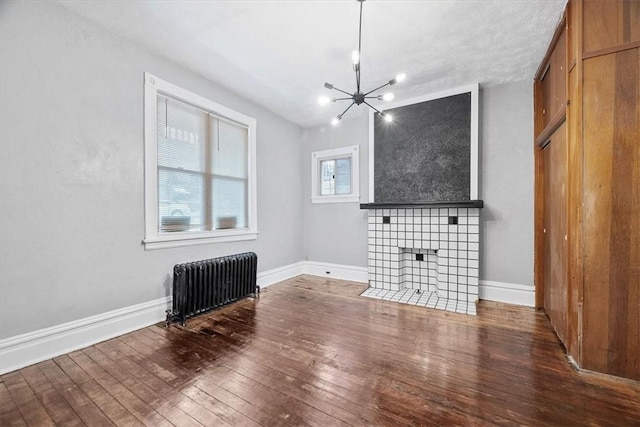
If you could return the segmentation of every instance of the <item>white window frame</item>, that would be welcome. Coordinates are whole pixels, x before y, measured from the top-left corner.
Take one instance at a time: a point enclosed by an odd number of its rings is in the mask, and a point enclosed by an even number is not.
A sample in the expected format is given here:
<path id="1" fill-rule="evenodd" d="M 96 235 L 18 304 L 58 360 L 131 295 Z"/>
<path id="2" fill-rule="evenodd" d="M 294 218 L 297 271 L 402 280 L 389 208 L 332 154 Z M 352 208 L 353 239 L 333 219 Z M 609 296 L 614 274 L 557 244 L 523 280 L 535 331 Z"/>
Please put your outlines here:
<path id="1" fill-rule="evenodd" d="M 256 163 L 256 119 L 237 112 L 215 102 L 163 80 L 152 74 L 144 72 L 144 189 L 145 211 L 145 235 L 143 242 L 146 250 L 202 244 L 251 240 L 256 240 L 258 235 L 257 224 Z M 157 99 L 159 94 L 174 98 L 216 115 L 238 123 L 248 128 L 248 172 L 247 211 L 248 215 L 247 228 L 226 230 L 171 232 L 159 233 L 158 228 L 159 220 L 158 216 L 157 127 Z"/>
<path id="2" fill-rule="evenodd" d="M 360 202 L 359 169 L 359 145 L 354 145 L 333 149 L 313 152 L 311 158 L 311 169 L 312 173 L 311 184 L 312 203 L 337 203 Z M 343 159 L 346 158 L 351 158 L 351 193 L 347 194 L 331 195 L 321 195 L 320 188 L 320 162 L 328 160 Z"/>

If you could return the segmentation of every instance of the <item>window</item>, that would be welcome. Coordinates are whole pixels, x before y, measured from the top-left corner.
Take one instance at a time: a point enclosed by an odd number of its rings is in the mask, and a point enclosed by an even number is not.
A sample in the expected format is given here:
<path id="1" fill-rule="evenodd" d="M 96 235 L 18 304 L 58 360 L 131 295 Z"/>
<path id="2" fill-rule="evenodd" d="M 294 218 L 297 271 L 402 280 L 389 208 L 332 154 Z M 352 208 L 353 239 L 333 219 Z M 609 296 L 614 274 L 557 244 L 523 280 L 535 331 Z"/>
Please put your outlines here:
<path id="1" fill-rule="evenodd" d="M 255 120 L 162 80 L 145 72 L 145 248 L 150 249 L 204 243 L 255 239 L 257 235 L 255 181 Z"/>
<path id="2" fill-rule="evenodd" d="M 356 145 L 336 149 L 314 152 L 312 154 L 312 203 L 324 203 L 359 202 L 359 147 Z"/>

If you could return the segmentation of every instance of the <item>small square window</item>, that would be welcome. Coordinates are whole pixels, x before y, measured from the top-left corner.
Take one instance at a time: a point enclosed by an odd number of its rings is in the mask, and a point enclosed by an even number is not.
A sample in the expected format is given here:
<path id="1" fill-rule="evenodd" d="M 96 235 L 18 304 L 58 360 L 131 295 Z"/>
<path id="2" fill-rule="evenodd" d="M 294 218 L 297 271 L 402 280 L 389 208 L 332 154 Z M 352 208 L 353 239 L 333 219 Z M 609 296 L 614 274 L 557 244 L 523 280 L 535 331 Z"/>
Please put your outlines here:
<path id="1" fill-rule="evenodd" d="M 320 179 L 320 196 L 333 195 L 351 194 L 351 157 L 346 158 L 325 160 L 320 161 L 321 176 Z"/>
<path id="2" fill-rule="evenodd" d="M 312 203 L 324 203 L 359 202 L 359 151 L 357 145 L 337 149 L 321 151 L 312 153 Z"/>

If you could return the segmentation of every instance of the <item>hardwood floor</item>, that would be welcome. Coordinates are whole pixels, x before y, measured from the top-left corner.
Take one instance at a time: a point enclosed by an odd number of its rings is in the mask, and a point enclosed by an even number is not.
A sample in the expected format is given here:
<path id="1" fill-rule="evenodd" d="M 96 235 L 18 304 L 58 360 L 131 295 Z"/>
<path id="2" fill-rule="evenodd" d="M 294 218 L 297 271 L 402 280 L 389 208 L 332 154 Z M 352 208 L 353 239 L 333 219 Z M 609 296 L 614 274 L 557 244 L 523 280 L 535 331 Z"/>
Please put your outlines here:
<path id="1" fill-rule="evenodd" d="M 309 425 L 328 426 L 351 425 L 602 425 L 623 426 L 640 425 L 640 383 L 572 370 L 545 314 L 532 309 L 484 302 L 478 306 L 478 316 L 468 316 L 358 297 L 365 285 L 310 276 L 301 276 L 267 288 L 257 300 L 248 299 L 187 322 L 187 327 L 155 325 L 0 377 L 0 425 L 57 425 L 242 426 Z"/>

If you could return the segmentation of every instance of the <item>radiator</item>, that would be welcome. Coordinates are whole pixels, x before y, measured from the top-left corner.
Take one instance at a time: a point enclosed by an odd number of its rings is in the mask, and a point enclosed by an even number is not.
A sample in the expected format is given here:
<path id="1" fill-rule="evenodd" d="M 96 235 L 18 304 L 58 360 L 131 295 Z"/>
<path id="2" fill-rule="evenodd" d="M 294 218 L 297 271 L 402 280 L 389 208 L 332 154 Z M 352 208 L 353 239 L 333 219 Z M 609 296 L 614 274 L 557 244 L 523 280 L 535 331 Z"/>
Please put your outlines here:
<path id="1" fill-rule="evenodd" d="M 257 255 L 252 252 L 238 254 L 199 261 L 174 265 L 173 292 L 173 301 L 172 310 L 167 312 L 167 325 L 179 321 L 183 326 L 186 319 L 209 311 L 247 296 L 255 296 L 260 292 L 256 282 L 257 268 Z"/>

